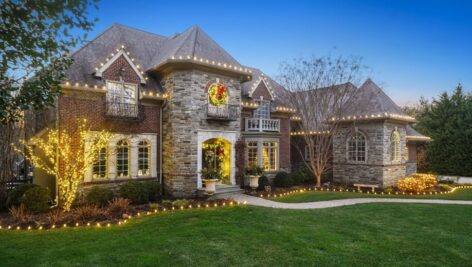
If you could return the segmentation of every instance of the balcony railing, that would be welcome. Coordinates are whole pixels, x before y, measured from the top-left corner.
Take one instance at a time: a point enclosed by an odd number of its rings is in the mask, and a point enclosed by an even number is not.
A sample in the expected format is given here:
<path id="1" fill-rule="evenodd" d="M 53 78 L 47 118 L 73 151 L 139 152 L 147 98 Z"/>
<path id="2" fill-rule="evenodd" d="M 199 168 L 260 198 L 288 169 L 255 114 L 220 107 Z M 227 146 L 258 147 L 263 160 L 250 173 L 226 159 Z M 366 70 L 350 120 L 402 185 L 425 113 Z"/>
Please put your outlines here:
<path id="1" fill-rule="evenodd" d="M 215 106 L 210 104 L 206 104 L 208 105 L 205 105 L 207 117 L 207 119 L 214 120 L 237 120 L 238 118 L 238 106 L 236 105 L 223 105 Z"/>
<path id="2" fill-rule="evenodd" d="M 122 119 L 135 120 L 139 120 L 143 119 L 143 114 L 144 114 L 142 105 L 129 103 L 111 102 L 106 102 L 105 108 L 106 116 L 112 118 Z"/>
<path id="3" fill-rule="evenodd" d="M 280 132 L 280 120 L 276 119 L 251 118 L 245 118 L 245 127 L 246 131 L 270 132 Z"/>

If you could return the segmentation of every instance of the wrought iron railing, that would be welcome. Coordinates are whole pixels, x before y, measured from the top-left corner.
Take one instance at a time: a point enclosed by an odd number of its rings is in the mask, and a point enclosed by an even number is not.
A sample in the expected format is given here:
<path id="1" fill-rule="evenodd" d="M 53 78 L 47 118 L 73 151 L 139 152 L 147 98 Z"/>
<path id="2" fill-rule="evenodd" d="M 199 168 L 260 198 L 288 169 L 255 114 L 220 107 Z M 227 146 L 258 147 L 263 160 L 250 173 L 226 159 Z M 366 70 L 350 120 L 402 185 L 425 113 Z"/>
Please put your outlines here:
<path id="1" fill-rule="evenodd" d="M 280 132 L 280 120 L 278 119 L 273 119 L 253 118 L 245 118 L 245 130 L 248 131 L 269 132 Z"/>
<path id="2" fill-rule="evenodd" d="M 143 114 L 144 114 L 142 105 L 129 103 L 111 102 L 106 102 L 105 112 L 107 117 L 116 118 L 120 118 L 134 120 L 139 120 L 143 118 Z"/>
<path id="3" fill-rule="evenodd" d="M 237 120 L 238 118 L 238 110 L 239 106 L 237 105 L 221 105 L 215 106 L 211 104 L 206 104 L 206 109 L 207 119 L 226 120 Z"/>

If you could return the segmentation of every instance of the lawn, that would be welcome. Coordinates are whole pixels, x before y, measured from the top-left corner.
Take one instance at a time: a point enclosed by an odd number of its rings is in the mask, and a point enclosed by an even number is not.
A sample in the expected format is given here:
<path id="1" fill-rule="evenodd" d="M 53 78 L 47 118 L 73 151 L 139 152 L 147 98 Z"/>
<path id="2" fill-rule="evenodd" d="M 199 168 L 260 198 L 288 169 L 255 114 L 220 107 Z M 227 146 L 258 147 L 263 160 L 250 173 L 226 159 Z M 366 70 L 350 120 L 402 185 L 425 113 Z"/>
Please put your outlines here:
<path id="1" fill-rule="evenodd" d="M 427 199 L 438 199 L 461 200 L 472 200 L 472 189 L 468 189 L 458 188 L 453 192 L 448 194 L 440 195 L 394 195 L 396 194 L 389 195 L 385 195 L 348 192 L 316 191 L 307 191 L 295 193 L 285 196 L 274 198 L 270 198 L 271 200 L 280 202 L 291 203 L 313 202 L 320 201 L 354 198 L 404 198 Z"/>
<path id="2" fill-rule="evenodd" d="M 381 265 L 396 266 L 467 266 L 472 262 L 472 206 L 376 203 L 318 210 L 284 210 L 255 207 L 240 207 L 203 210 L 182 211 L 136 219 L 128 224 L 109 228 L 77 229 L 64 229 L 49 231 L 0 231 L 0 266 L 6 266 L 208 266 L 212 265 L 223 266 L 302 266 L 311 265 L 334 266 L 377 266 Z"/>

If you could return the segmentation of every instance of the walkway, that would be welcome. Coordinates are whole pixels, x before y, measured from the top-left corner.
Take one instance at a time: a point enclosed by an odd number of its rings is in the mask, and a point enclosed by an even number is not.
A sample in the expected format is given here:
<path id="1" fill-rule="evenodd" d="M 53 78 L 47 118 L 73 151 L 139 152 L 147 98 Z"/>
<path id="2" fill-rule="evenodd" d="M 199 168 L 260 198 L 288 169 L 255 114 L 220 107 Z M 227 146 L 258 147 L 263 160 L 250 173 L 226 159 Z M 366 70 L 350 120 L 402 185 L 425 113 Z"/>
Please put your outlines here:
<path id="1" fill-rule="evenodd" d="M 428 199 L 405 199 L 383 198 L 363 198 L 345 199 L 324 201 L 301 203 L 287 203 L 277 202 L 269 200 L 240 193 L 235 193 L 233 194 L 226 194 L 218 195 L 218 198 L 230 198 L 236 201 L 245 202 L 249 205 L 265 207 L 285 209 L 319 209 L 336 207 L 368 203 L 408 203 L 431 204 L 449 204 L 468 205 L 472 205 L 472 201 L 454 200 Z"/>

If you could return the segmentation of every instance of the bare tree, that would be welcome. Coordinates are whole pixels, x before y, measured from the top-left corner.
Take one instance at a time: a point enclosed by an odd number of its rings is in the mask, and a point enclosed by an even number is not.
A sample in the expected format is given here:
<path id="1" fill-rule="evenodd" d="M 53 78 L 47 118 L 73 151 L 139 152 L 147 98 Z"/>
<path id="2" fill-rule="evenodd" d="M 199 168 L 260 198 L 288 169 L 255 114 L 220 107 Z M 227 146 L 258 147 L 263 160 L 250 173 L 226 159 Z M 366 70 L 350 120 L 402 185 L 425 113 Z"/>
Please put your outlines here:
<path id="1" fill-rule="evenodd" d="M 332 168 L 333 146 L 333 136 L 337 133 L 340 121 L 335 119 L 346 115 L 351 107 L 357 91 L 355 84 L 359 82 L 362 75 L 363 69 L 359 58 L 327 57 L 313 57 L 306 59 L 301 58 L 281 64 L 281 74 L 278 79 L 288 92 L 285 98 L 290 105 L 296 109 L 300 118 L 292 131 L 293 143 L 303 158 L 306 154 L 305 164 L 316 180 L 316 187 L 321 185 L 321 176 Z"/>

